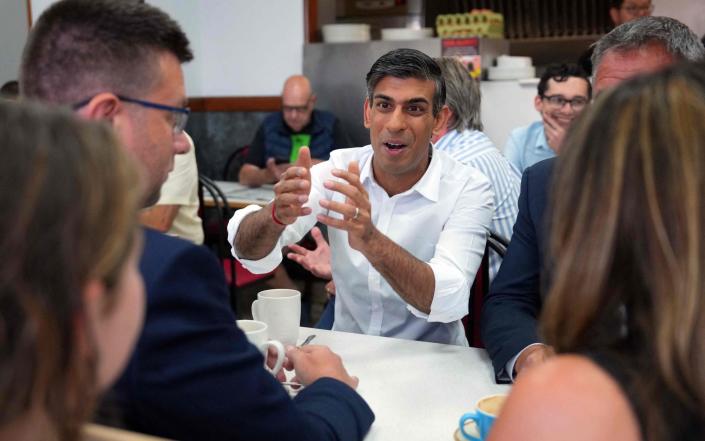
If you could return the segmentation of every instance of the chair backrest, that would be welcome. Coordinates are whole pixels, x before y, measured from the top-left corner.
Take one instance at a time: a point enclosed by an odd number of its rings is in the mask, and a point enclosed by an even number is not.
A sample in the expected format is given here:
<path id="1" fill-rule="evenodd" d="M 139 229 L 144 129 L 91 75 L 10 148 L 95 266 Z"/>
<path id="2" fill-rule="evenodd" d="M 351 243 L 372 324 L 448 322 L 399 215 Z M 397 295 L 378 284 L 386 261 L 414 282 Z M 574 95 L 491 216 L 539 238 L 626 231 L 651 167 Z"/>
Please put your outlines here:
<path id="1" fill-rule="evenodd" d="M 235 261 L 230 252 L 230 248 L 227 239 L 227 222 L 232 216 L 232 211 L 228 203 L 227 197 L 216 183 L 209 178 L 203 175 L 199 175 L 199 199 L 202 219 L 205 215 L 205 207 L 203 201 L 204 190 L 212 198 L 215 204 L 215 209 L 216 217 L 214 223 L 203 222 L 204 234 L 207 240 L 215 232 L 216 250 L 218 258 L 224 267 L 224 271 L 227 277 L 231 293 L 231 304 L 234 309 L 236 306 L 235 295 L 235 291 L 237 287 Z"/>
<path id="2" fill-rule="evenodd" d="M 462 320 L 465 330 L 466 337 L 471 347 L 484 348 L 481 336 L 480 324 L 482 307 L 485 297 L 489 290 L 490 285 L 489 272 L 489 253 L 491 249 L 501 257 L 504 257 L 509 241 L 497 233 L 490 231 L 481 263 L 470 291 L 469 308 L 469 314 Z"/>
<path id="3" fill-rule="evenodd" d="M 237 147 L 228 157 L 225 163 L 222 174 L 222 179 L 226 181 L 239 181 L 239 173 L 240 169 L 244 163 L 249 147 L 250 146 L 246 145 L 241 147 Z"/>

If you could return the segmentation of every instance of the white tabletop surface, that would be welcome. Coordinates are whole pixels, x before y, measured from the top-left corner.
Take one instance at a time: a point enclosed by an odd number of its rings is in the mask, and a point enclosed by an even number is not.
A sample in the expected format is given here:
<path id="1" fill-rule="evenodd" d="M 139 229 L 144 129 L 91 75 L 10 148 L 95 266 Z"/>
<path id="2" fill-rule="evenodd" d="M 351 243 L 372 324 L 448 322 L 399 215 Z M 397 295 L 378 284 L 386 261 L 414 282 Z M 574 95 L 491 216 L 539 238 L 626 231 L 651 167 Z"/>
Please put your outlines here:
<path id="1" fill-rule="evenodd" d="M 266 205 L 274 196 L 273 185 L 265 185 L 254 189 L 236 182 L 226 181 L 214 181 L 223 192 L 232 208 L 241 208 L 251 204 Z M 209 203 L 214 203 L 208 192 L 204 192 L 204 202 Z"/>
<path id="2" fill-rule="evenodd" d="M 299 342 L 312 333 L 317 337 L 310 343 L 327 345 L 341 357 L 348 372 L 360 379 L 358 391 L 374 411 L 376 419 L 365 441 L 399 440 L 410 441 L 453 440 L 453 435 L 461 415 L 472 410 L 478 399 L 486 395 L 509 392 L 509 386 L 495 384 L 491 363 L 485 350 L 456 346 L 307 328 L 300 328 Z"/>

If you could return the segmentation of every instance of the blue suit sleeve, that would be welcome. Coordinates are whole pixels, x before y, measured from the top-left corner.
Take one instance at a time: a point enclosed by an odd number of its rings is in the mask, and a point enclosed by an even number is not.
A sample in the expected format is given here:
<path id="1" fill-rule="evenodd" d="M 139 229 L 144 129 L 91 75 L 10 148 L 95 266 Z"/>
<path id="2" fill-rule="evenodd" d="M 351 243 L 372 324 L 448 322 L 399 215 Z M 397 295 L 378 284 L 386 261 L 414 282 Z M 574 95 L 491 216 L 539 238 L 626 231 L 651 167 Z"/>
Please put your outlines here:
<path id="1" fill-rule="evenodd" d="M 531 213 L 530 200 L 533 167 L 529 167 L 522 177 L 519 201 L 519 210 L 513 233 L 506 255 L 485 299 L 481 319 L 481 331 L 484 344 L 492 360 L 497 382 L 509 382 L 509 375 L 505 368 L 508 361 L 528 345 L 538 342 L 537 319 L 541 305 L 540 286 L 541 258 L 540 245 L 534 220 Z"/>
<path id="2" fill-rule="evenodd" d="M 264 359 L 235 324 L 235 317 L 230 308 L 225 280 L 216 258 L 207 250 L 170 237 L 157 243 L 147 240 L 142 265 L 148 296 L 148 306 L 144 330 L 127 371 L 116 387 L 123 400 L 122 405 L 126 422 L 133 429 L 170 438 L 184 440 L 225 439 L 230 440 L 274 440 L 289 439 L 312 440 L 361 440 L 368 430 L 375 417 L 362 398 L 350 387 L 334 379 L 322 379 L 305 388 L 293 402 L 282 386 L 263 367 Z"/>

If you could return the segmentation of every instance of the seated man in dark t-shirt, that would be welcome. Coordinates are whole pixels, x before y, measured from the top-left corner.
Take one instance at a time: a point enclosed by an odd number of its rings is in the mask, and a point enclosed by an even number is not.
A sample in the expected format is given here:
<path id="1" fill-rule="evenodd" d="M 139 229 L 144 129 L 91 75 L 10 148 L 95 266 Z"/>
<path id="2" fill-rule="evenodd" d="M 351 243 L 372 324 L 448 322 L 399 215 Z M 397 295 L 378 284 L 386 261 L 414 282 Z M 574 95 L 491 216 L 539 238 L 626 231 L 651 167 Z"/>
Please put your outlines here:
<path id="1" fill-rule="evenodd" d="M 328 159 L 330 151 L 338 148 L 351 146 L 336 117 L 329 112 L 314 109 L 316 98 L 312 91 L 309 80 L 304 75 L 293 75 L 286 80 L 282 94 L 282 110 L 267 117 L 261 125 L 247 153 L 244 164 L 239 173 L 239 183 L 255 187 L 276 182 L 283 171 L 296 161 L 300 147 L 309 146 L 314 163 Z"/>

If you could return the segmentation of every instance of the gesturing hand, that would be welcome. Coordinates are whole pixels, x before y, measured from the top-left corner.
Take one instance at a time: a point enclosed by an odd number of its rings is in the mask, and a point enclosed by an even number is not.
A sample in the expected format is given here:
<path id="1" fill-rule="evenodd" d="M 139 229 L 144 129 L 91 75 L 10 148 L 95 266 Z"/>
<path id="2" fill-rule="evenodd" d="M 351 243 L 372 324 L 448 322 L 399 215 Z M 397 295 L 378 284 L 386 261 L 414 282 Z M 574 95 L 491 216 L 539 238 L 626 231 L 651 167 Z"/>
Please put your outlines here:
<path id="1" fill-rule="evenodd" d="M 544 119 L 544 129 L 547 142 L 550 148 L 559 154 L 567 131 L 567 127 L 559 122 L 548 114 L 545 114 Z"/>
<path id="2" fill-rule="evenodd" d="M 310 232 L 315 241 L 316 245 L 316 250 L 309 250 L 299 245 L 295 244 L 290 245 L 289 248 L 292 252 L 287 254 L 288 258 L 298 263 L 317 277 L 328 280 L 332 279 L 331 265 L 330 263 L 331 259 L 330 248 L 318 227 L 314 227 Z"/>
<path id="3" fill-rule="evenodd" d="M 333 169 L 332 175 L 340 178 L 347 182 L 342 182 L 331 180 L 325 181 L 324 186 L 328 189 L 343 194 L 346 202 L 337 202 L 321 198 L 320 205 L 324 208 L 342 215 L 344 219 L 337 219 L 327 215 L 319 214 L 316 220 L 331 227 L 347 231 L 349 244 L 354 249 L 362 251 L 377 232 L 371 221 L 371 209 L 368 195 L 359 178 L 360 173 L 357 161 L 351 161 L 348 166 L 348 170 Z"/>
<path id="4" fill-rule="evenodd" d="M 311 176 L 310 178 L 311 158 L 308 147 L 302 147 L 299 152 L 299 156 L 296 162 L 282 173 L 278 181 L 274 186 L 275 197 L 272 203 L 274 208 L 268 207 L 273 213 L 276 220 L 283 224 L 290 224 L 294 222 L 297 217 L 307 215 L 311 213 L 311 208 L 302 206 L 307 202 L 311 187 Z"/>

